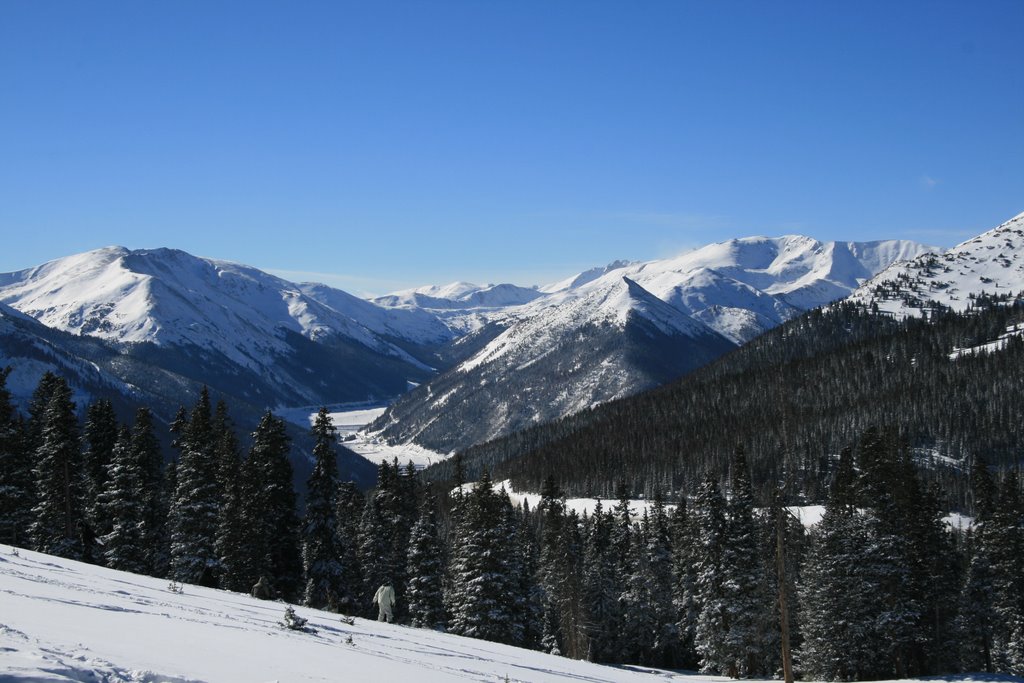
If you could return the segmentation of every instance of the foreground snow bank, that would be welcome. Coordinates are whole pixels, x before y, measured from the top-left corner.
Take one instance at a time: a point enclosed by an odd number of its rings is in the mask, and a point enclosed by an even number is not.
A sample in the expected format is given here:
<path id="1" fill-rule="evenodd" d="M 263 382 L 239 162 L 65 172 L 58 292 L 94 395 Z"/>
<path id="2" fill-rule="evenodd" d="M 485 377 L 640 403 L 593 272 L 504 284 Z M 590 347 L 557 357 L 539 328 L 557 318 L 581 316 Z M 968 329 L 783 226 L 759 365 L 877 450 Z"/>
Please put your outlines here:
<path id="1" fill-rule="evenodd" d="M 638 683 L 657 680 L 708 683 L 727 679 L 629 667 L 607 667 L 451 635 L 357 619 L 352 626 L 341 621 L 337 615 L 299 607 L 297 611 L 317 633 L 290 632 L 279 627 L 285 604 L 259 601 L 242 594 L 184 585 L 182 593 L 170 592 L 167 581 L 115 571 L 0 545 L 0 682 L 85 681 L 162 683 L 237 682 L 413 681 L 417 683 L 488 681 L 600 683 Z M 1006 676 L 961 676 L 943 681 L 1022 681 Z"/>
<path id="2" fill-rule="evenodd" d="M 569 681 L 622 683 L 651 681 L 649 673 L 634 669 L 605 667 L 496 644 L 429 631 L 357 619 L 351 626 L 333 614 L 301 608 L 296 609 L 318 633 L 289 632 L 280 627 L 285 605 L 260 601 L 235 593 L 184 585 L 182 593 L 170 592 L 167 581 L 114 571 L 0 545 L 0 681 L 133 681 L 181 683 L 191 682 L 326 681 L 413 681 L 425 683 L 456 681 Z M 694 679 L 680 674 L 657 672 L 662 679 Z"/>

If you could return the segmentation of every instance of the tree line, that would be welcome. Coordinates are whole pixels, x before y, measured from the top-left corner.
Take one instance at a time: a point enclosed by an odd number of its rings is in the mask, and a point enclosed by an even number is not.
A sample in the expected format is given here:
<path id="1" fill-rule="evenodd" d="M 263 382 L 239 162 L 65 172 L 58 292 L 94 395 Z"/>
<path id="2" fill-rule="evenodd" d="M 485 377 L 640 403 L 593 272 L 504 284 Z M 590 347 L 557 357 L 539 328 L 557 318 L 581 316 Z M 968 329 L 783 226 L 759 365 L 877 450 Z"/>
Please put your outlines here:
<path id="1" fill-rule="evenodd" d="M 572 495 L 611 497 L 619 480 L 650 496 L 656 488 L 673 496 L 692 493 L 706 471 L 725 468 L 736 443 L 744 443 L 756 482 L 774 482 L 784 477 L 800 477 L 800 487 L 812 499 L 823 500 L 830 464 L 829 459 L 871 426 L 891 424 L 902 430 L 933 481 L 939 482 L 957 507 L 965 503 L 967 491 L 965 462 L 980 453 L 994 466 L 1020 468 L 1020 426 L 1024 421 L 1024 336 L 1010 336 L 1001 350 L 950 356 L 957 349 L 972 348 L 995 340 L 1024 319 L 1022 302 L 978 295 L 965 313 L 937 310 L 927 319 L 896 320 L 850 302 L 814 311 L 770 331 L 706 367 L 658 389 L 605 404 L 465 450 L 463 461 L 468 475 L 477 478 L 485 467 L 497 478 L 510 479 L 518 489 L 536 491 L 551 472 Z M 442 482 L 454 476 L 451 460 L 429 467 L 426 476 Z"/>
<path id="2" fill-rule="evenodd" d="M 119 425 L 108 402 L 93 403 L 79 426 L 68 385 L 59 376 L 44 376 L 23 418 L 12 406 L 0 372 L 0 535 L 14 545 L 173 580 L 247 592 L 261 578 L 278 598 L 350 615 L 372 617 L 370 597 L 378 586 L 391 582 L 399 596 L 396 621 L 593 661 L 695 669 L 741 678 L 775 676 L 782 665 L 781 636 L 785 631 L 798 675 L 809 679 L 856 680 L 966 671 L 1024 672 L 1024 510 L 1019 482 L 1011 469 L 996 477 L 980 458 L 974 459 L 968 489 L 975 525 L 965 533 L 946 527 L 939 492 L 920 478 L 906 441 L 897 430 L 865 429 L 828 471 L 825 517 L 808 531 L 782 504 L 805 496 L 796 478 L 782 494 L 759 500 L 745 453 L 737 448 L 724 469 L 705 472 L 694 494 L 668 506 L 657 489 L 641 513 L 635 509 L 634 490 L 623 481 L 616 488 L 616 504 L 580 514 L 566 505 L 564 491 L 554 477 L 544 479 L 538 506 L 516 505 L 485 471 L 475 484 L 466 484 L 457 458 L 453 485 L 438 492 L 410 467 L 381 464 L 377 488 L 365 494 L 337 476 L 335 430 L 324 408 L 313 423 L 315 461 L 301 514 L 296 504 L 283 421 L 267 412 L 243 455 L 225 404 L 213 405 L 205 389 L 190 411 L 180 410 L 172 425 L 176 455 L 165 466 L 148 411 L 140 409 L 132 426 Z M 779 601 L 792 605 L 783 624 Z"/>

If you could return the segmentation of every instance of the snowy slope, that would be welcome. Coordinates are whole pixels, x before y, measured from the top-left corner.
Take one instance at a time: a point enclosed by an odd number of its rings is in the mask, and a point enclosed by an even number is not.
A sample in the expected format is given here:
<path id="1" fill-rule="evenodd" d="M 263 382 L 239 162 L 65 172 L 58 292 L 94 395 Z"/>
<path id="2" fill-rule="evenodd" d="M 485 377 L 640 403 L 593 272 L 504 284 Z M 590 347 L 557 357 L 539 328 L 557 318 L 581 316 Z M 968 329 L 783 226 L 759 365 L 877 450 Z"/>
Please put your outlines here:
<path id="1" fill-rule="evenodd" d="M 727 680 L 624 667 L 608 667 L 436 632 L 357 619 L 353 626 L 341 622 L 338 615 L 299 607 L 296 611 L 318 630 L 316 634 L 287 631 L 277 626 L 284 613 L 283 603 L 258 601 L 245 595 L 185 585 L 181 594 L 169 591 L 167 581 L 109 570 L 27 551 L 0 545 L 0 679 L 7 681 L 76 681 L 198 683 L 285 681 L 289 683 L 412 681 L 426 683 L 481 681 L 627 683 L 650 681 L 652 672 L 662 680 L 684 680 L 698 683 Z"/>
<path id="2" fill-rule="evenodd" d="M 480 286 L 465 282 L 456 282 L 442 286 L 426 286 L 414 289 L 404 290 L 373 299 L 373 303 L 386 308 L 423 311 L 439 318 L 452 330 L 459 335 L 479 330 L 494 320 L 502 318 L 507 310 L 533 301 L 543 296 L 543 292 L 533 288 L 527 288 L 509 284 L 503 284 Z"/>
<path id="3" fill-rule="evenodd" d="M 189 344 L 216 351 L 242 365 L 265 366 L 269 354 L 287 352 L 284 331 L 293 331 L 315 341 L 331 335 L 348 338 L 380 354 L 390 355 L 415 365 L 419 363 L 356 320 L 304 294 L 296 285 L 248 266 L 198 257 L 174 249 L 130 250 L 120 247 L 109 247 L 52 261 L 28 270 L 0 275 L 0 300 L 50 327 L 119 342 L 151 342 L 160 346 Z"/>
<path id="4" fill-rule="evenodd" d="M 900 317 L 919 316 L 934 303 L 962 312 L 971 305 L 972 297 L 981 294 L 1018 296 L 1024 292 L 1024 212 L 991 230 L 954 247 L 943 254 L 933 253 L 922 255 L 908 261 L 896 263 L 881 272 L 855 291 L 849 299 L 871 305 L 877 305 L 878 309 Z"/>
<path id="5" fill-rule="evenodd" d="M 296 285 L 302 293 L 346 317 L 356 320 L 366 328 L 385 337 L 402 339 L 421 344 L 437 344 L 449 341 L 456 335 L 438 317 L 420 308 L 412 307 L 383 307 L 340 290 L 318 283 L 301 283 Z"/>

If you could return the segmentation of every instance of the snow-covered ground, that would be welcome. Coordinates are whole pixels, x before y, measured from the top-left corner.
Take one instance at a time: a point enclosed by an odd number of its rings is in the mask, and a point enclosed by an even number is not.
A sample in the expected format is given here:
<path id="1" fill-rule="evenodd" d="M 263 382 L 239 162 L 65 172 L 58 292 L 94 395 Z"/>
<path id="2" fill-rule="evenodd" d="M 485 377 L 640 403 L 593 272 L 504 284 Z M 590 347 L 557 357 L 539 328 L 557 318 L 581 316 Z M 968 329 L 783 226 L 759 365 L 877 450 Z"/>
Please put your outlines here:
<path id="1" fill-rule="evenodd" d="M 386 405 L 379 404 L 375 405 L 360 404 L 348 406 L 337 406 L 329 413 L 343 445 L 373 463 L 392 462 L 395 458 L 403 467 L 411 461 L 416 469 L 421 469 L 447 458 L 448 454 L 439 453 L 411 443 L 407 444 L 389 445 L 374 435 L 359 431 L 386 411 Z M 280 410 L 279 413 L 283 418 L 296 424 L 308 423 L 311 427 L 317 414 L 308 407 Z"/>
<path id="2" fill-rule="evenodd" d="M 638 683 L 657 679 L 701 682 L 721 679 L 630 668 L 606 667 L 496 644 L 419 629 L 356 619 L 352 626 L 342 622 L 338 615 L 299 607 L 297 611 L 318 633 L 289 632 L 279 626 L 285 607 L 282 603 L 260 601 L 241 594 L 187 585 L 178 593 L 169 591 L 167 581 L 115 571 L 53 557 L 0 545 L 0 681 L 84 681 L 168 683 L 286 681 L 290 683 L 337 681 L 412 681 L 423 683 L 458 681 L 567 681 L 591 683 Z"/>
<path id="3" fill-rule="evenodd" d="M 444 683 L 460 681 L 582 683 L 639 683 L 654 681 L 684 681 L 688 683 L 723 683 L 729 679 L 645 668 L 603 666 L 431 631 L 356 619 L 350 626 L 334 614 L 298 607 L 296 611 L 317 633 L 291 632 L 281 627 L 285 604 L 255 600 L 247 595 L 187 585 L 173 593 L 165 580 L 129 574 L 0 545 L 0 682 L 101 681 L 107 683 L 244 683 L 283 681 L 292 683 L 409 681 L 419 683 Z M 928 678 L 933 681 L 1022 681 L 1008 676 Z"/>

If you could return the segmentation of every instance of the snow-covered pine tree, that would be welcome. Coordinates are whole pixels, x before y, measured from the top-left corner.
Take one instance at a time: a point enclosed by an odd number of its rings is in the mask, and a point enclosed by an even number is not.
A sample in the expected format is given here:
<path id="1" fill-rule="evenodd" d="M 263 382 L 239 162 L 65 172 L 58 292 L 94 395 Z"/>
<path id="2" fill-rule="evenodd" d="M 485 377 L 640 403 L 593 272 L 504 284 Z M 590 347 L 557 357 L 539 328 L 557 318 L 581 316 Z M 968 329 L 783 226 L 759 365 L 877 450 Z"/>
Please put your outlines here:
<path id="1" fill-rule="evenodd" d="M 542 593 L 542 624 L 541 647 L 544 652 L 560 655 L 564 653 L 562 625 L 561 615 L 566 598 L 564 591 L 569 569 L 566 565 L 563 550 L 563 537 L 564 503 L 562 494 L 553 476 L 548 475 L 541 490 L 541 500 L 538 508 L 541 518 L 541 545 L 538 580 Z"/>
<path id="2" fill-rule="evenodd" d="M 443 603 L 443 578 L 444 566 L 435 510 L 438 502 L 428 490 L 421 505 L 419 517 L 412 530 L 409 546 L 407 570 L 408 580 L 406 592 L 409 618 L 411 626 L 440 630 L 444 629 L 447 621 Z"/>
<path id="3" fill-rule="evenodd" d="M 172 578 L 180 583 L 191 583 L 212 587 L 216 585 L 220 567 L 216 545 L 221 499 L 215 436 L 213 430 L 209 392 L 204 386 L 185 426 L 177 425 L 181 431 L 177 442 L 180 449 L 180 459 L 177 466 L 177 484 L 169 515 L 171 572 Z"/>
<path id="4" fill-rule="evenodd" d="M 347 613 L 354 615 L 362 612 L 365 608 L 363 602 L 358 599 L 360 589 L 365 585 L 359 558 L 359 533 L 365 502 L 363 494 L 352 481 L 340 482 L 338 487 L 336 508 L 337 536 L 343 572 L 342 585 L 349 587 L 354 603 L 341 608 Z"/>
<path id="5" fill-rule="evenodd" d="M 621 618 L 619 604 L 620 588 L 612 552 L 611 531 L 613 524 L 611 512 L 604 510 L 600 499 L 586 528 L 582 574 L 581 623 L 587 660 L 598 662 L 612 662 L 619 661 L 616 645 L 618 634 L 615 629 Z"/>
<path id="6" fill-rule="evenodd" d="M 293 483 L 293 469 L 289 460 L 290 442 L 284 421 L 268 412 L 264 414 L 252 436 L 252 445 L 244 465 L 241 489 L 244 495 L 242 506 L 243 527 L 248 529 L 249 541 L 247 548 L 250 586 L 261 577 L 266 577 L 275 592 L 286 600 L 297 598 L 302 588 L 302 561 L 300 547 L 299 522 L 296 511 L 296 496 Z"/>
<path id="7" fill-rule="evenodd" d="M 960 639 L 958 650 L 960 670 L 967 672 L 994 672 L 993 649 L 997 618 L 994 613 L 993 604 L 993 587 L 992 574 L 986 549 L 978 542 L 972 542 L 970 562 L 962 586 L 956 623 L 956 631 Z M 976 520 L 976 524 L 984 524 L 988 521 L 983 518 Z"/>
<path id="8" fill-rule="evenodd" d="M 517 641 L 517 628 L 508 600 L 515 592 L 515 578 L 509 566 L 509 555 L 514 549 L 509 542 L 502 497 L 494 491 L 489 474 L 485 471 L 481 480 L 466 499 L 464 512 L 459 520 L 458 545 L 452 552 L 449 631 L 461 635 L 511 644 Z"/>
<path id="9" fill-rule="evenodd" d="M 697 590 L 698 616 L 694 636 L 695 648 L 700 658 L 700 669 L 706 673 L 726 673 L 731 665 L 727 640 L 729 628 L 726 598 L 724 557 L 727 534 L 727 523 L 724 500 L 716 480 L 710 477 L 701 484 L 695 501 L 694 514 L 698 536 L 694 556 L 697 579 L 696 586 Z"/>
<path id="10" fill-rule="evenodd" d="M 626 579 L 625 588 L 620 599 L 620 605 L 625 617 L 622 621 L 618 648 L 621 661 L 651 665 L 651 649 L 655 641 L 658 626 L 653 607 L 653 577 L 646 545 L 650 529 L 649 515 L 645 509 L 638 532 L 631 534 L 632 547 L 630 553 L 632 559 Z"/>
<path id="11" fill-rule="evenodd" d="M 169 560 L 169 554 L 167 532 L 167 497 L 164 493 L 163 459 L 159 442 L 155 433 L 152 413 L 147 407 L 142 407 L 137 410 L 132 430 L 132 449 L 141 471 L 141 496 L 143 507 L 143 544 L 146 549 L 147 572 L 156 576 L 164 576 Z"/>
<path id="12" fill-rule="evenodd" d="M 35 483 L 32 468 L 32 456 L 23 437 L 24 426 L 13 405 L 6 383 L 11 368 L 0 368 L 0 542 L 27 548 L 30 543 L 28 531 L 32 521 L 32 509 L 35 503 Z"/>
<path id="13" fill-rule="evenodd" d="M 81 559 L 83 555 L 83 529 L 86 522 L 83 502 L 84 476 L 80 457 L 78 427 L 74 404 L 71 400 L 71 390 L 63 378 L 57 378 L 50 388 L 50 399 L 40 418 L 39 444 L 35 452 L 36 505 L 33 509 L 34 518 L 31 531 L 35 550 L 72 559 Z"/>
<path id="14" fill-rule="evenodd" d="M 677 643 L 670 666 L 693 669 L 697 668 L 699 661 L 694 645 L 694 638 L 698 614 L 697 575 L 695 561 L 695 551 L 697 546 L 698 532 L 690 518 L 687 499 L 682 497 L 671 515 L 672 545 L 672 601 L 675 612 Z"/>
<path id="15" fill-rule="evenodd" d="M 119 427 L 112 402 L 107 399 L 99 399 L 88 406 L 82 433 L 83 449 L 82 458 L 85 477 L 85 488 L 83 492 L 87 522 L 92 536 L 96 538 L 111 533 L 112 522 L 104 513 L 100 498 L 106 488 L 109 467 L 114 455 L 114 449 L 119 437 Z M 97 552 L 96 548 L 86 548 L 86 556 L 101 560 L 104 553 Z"/>
<path id="16" fill-rule="evenodd" d="M 991 565 L 993 592 L 992 608 L 999 626 L 994 635 L 994 651 L 995 667 L 998 671 L 1024 676 L 1024 505 L 1016 472 L 1011 469 L 1005 475 L 999 489 L 999 495 L 990 521 L 982 528 L 982 537 Z"/>
<path id="17" fill-rule="evenodd" d="M 653 638 L 649 646 L 647 657 L 652 664 L 662 666 L 670 666 L 674 664 L 675 653 L 679 647 L 679 633 L 673 599 L 672 549 L 671 527 L 660 490 L 655 492 L 651 509 L 649 530 L 646 536 L 646 552 L 649 579 L 650 607 L 654 627 Z"/>
<path id="18" fill-rule="evenodd" d="M 799 652 L 799 662 L 805 676 L 812 679 L 827 680 L 858 680 L 867 675 L 877 658 L 874 639 L 875 610 L 871 603 L 876 587 L 867 564 L 871 540 L 863 516 L 858 513 L 854 494 L 853 457 L 849 450 L 844 450 L 840 457 L 839 468 L 822 521 L 810 532 L 808 548 L 802 573 L 802 583 L 798 591 L 803 639 Z"/>
<path id="19" fill-rule="evenodd" d="M 114 569 L 136 573 L 145 573 L 148 567 L 148 561 L 144 538 L 145 510 L 145 493 L 143 485 L 142 469 L 132 446 L 131 432 L 128 427 L 122 427 L 114 446 L 111 460 L 108 464 L 104 491 L 100 495 L 98 509 L 107 519 L 111 530 L 101 538 L 104 550 L 103 554 L 106 565 Z"/>
<path id="20" fill-rule="evenodd" d="M 724 574 L 722 584 L 726 629 L 721 671 L 732 678 L 771 674 L 775 671 L 764 671 L 763 662 L 770 657 L 765 623 L 771 623 L 772 603 L 767 593 L 767 579 L 759 553 L 760 547 L 758 530 L 755 523 L 753 494 L 748 467 L 743 449 L 736 448 L 731 467 L 731 493 L 726 511 L 727 517 L 726 537 L 722 557 Z"/>
<path id="21" fill-rule="evenodd" d="M 412 523 L 407 518 L 407 502 L 404 498 L 413 494 L 400 471 L 396 460 L 392 463 L 383 462 L 379 467 L 377 487 L 366 500 L 360 526 L 359 558 L 364 580 L 364 593 L 372 594 L 380 586 L 390 582 L 399 596 L 405 593 L 405 570 L 408 536 Z M 396 606 L 396 620 L 404 617 L 405 601 Z"/>
<path id="22" fill-rule="evenodd" d="M 336 430 L 327 409 L 322 407 L 317 414 L 312 430 L 315 441 L 313 452 L 315 462 L 313 471 L 307 483 L 306 511 L 302 526 L 303 558 L 306 580 L 304 599 L 305 604 L 312 607 L 337 611 L 346 588 L 342 583 L 344 573 L 340 562 L 337 534 L 337 521 L 335 517 L 337 486 L 337 466 L 334 446 Z"/>
<path id="23" fill-rule="evenodd" d="M 215 457 L 217 462 L 217 476 L 220 499 L 216 545 L 219 567 L 218 582 L 221 588 L 240 592 L 248 590 L 254 584 L 251 554 L 248 550 L 249 544 L 255 541 L 255 536 L 247 527 L 243 505 L 250 492 L 244 489 L 243 470 L 239 443 L 225 401 L 219 400 L 214 411 L 211 436 L 214 440 Z"/>

